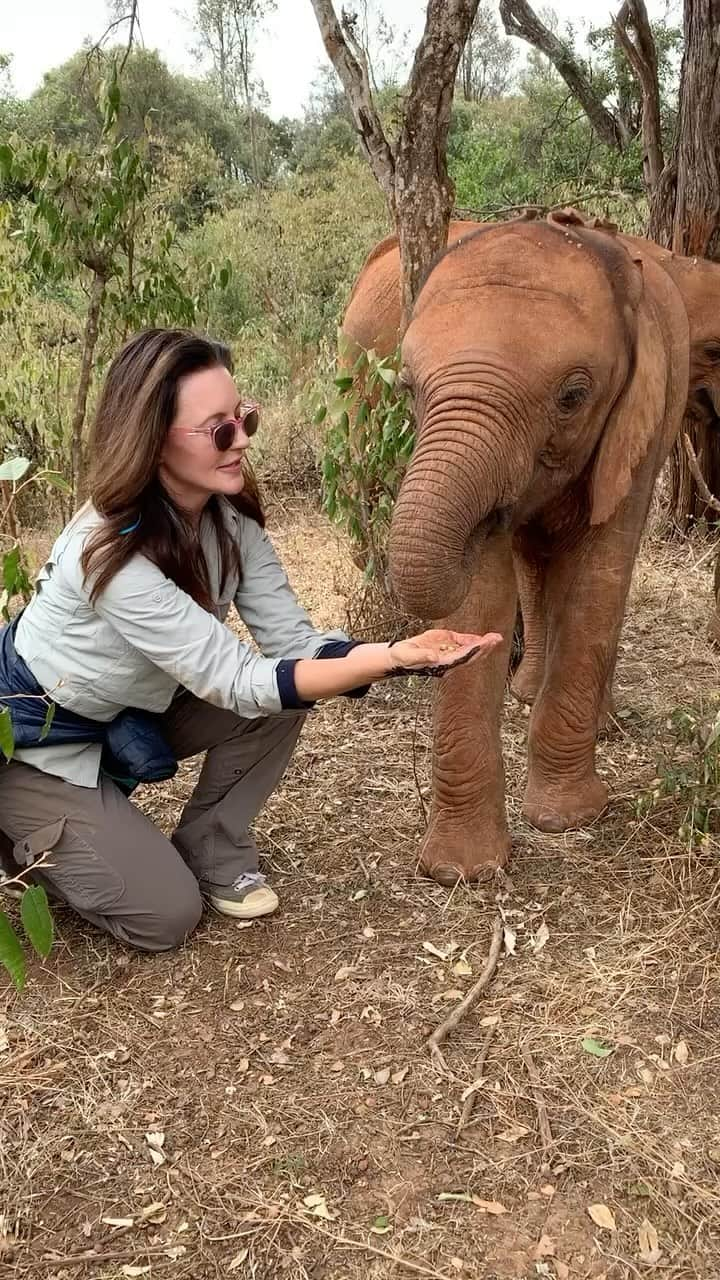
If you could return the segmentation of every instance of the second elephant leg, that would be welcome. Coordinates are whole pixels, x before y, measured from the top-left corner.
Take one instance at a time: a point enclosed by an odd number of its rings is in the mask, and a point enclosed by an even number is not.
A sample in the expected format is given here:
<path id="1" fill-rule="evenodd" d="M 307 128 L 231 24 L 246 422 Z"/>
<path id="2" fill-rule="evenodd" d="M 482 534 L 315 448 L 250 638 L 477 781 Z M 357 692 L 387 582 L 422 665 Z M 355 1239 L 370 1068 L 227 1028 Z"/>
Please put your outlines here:
<path id="1" fill-rule="evenodd" d="M 512 681 L 511 688 L 513 694 L 519 701 L 532 706 L 540 691 L 545 676 L 548 642 L 547 602 L 545 598 L 546 579 L 549 571 L 549 560 L 535 556 L 516 547 L 514 551 L 514 562 L 523 621 L 524 641 L 524 656 Z M 612 691 L 613 665 L 608 676 L 599 713 L 598 727 L 601 732 L 606 728 L 609 717 L 614 713 L 614 701 Z"/>
<path id="2" fill-rule="evenodd" d="M 455 884 L 459 879 L 474 880 L 489 870 L 503 866 L 509 857 L 510 843 L 505 812 L 504 777 L 500 738 L 500 723 L 516 607 L 516 590 L 509 539 L 498 538 L 484 548 L 482 573 L 475 576 L 463 607 L 446 622 L 452 629 L 471 633 L 500 632 L 504 638 L 502 648 L 442 678 L 437 691 L 434 720 L 431 815 L 419 858 L 423 871 L 443 884 Z"/>
<path id="3" fill-rule="evenodd" d="M 546 678 L 530 719 L 529 766 L 524 812 L 530 822 L 543 831 L 561 831 L 581 826 L 597 817 L 607 803 L 608 789 L 595 770 L 595 744 L 606 692 L 612 676 L 627 595 L 642 525 L 630 512 L 615 523 L 590 536 L 584 550 L 559 556 L 548 568 L 546 588 L 549 634 Z"/>
<path id="4" fill-rule="evenodd" d="M 542 685 L 545 673 L 547 630 L 544 596 L 545 578 L 545 562 L 529 553 L 517 543 L 512 550 L 523 624 L 523 658 L 511 682 L 511 691 L 518 701 L 532 705 Z"/>

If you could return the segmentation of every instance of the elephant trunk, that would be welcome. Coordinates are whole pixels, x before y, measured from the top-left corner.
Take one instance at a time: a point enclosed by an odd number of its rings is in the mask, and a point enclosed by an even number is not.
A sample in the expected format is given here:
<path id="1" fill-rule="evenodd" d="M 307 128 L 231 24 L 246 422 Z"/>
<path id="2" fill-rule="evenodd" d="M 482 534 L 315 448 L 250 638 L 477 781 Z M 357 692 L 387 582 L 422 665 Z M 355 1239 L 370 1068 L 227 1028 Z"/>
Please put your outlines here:
<path id="1" fill-rule="evenodd" d="M 428 620 L 446 618 L 461 606 L 468 592 L 472 575 L 482 568 L 483 546 L 489 538 L 508 533 L 513 521 L 513 507 L 531 479 L 533 464 L 531 448 L 514 437 L 512 451 L 508 448 L 506 432 L 479 433 L 477 427 L 460 421 L 441 429 L 426 423 L 402 485 L 393 516 L 389 550 L 391 579 L 403 605 L 414 616 Z"/>

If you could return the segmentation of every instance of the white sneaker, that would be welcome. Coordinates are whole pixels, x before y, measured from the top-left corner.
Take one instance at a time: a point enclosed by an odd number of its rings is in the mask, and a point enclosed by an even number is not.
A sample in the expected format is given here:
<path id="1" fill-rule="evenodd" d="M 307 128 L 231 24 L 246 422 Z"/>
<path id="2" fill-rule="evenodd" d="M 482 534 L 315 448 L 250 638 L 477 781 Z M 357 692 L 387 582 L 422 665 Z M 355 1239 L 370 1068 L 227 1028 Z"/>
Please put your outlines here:
<path id="1" fill-rule="evenodd" d="M 215 909 L 221 914 L 242 919 L 251 919 L 273 913 L 279 905 L 279 899 L 273 890 L 268 886 L 264 875 L 259 872 L 242 873 L 231 886 L 220 886 L 204 880 L 200 882 L 201 891 Z"/>

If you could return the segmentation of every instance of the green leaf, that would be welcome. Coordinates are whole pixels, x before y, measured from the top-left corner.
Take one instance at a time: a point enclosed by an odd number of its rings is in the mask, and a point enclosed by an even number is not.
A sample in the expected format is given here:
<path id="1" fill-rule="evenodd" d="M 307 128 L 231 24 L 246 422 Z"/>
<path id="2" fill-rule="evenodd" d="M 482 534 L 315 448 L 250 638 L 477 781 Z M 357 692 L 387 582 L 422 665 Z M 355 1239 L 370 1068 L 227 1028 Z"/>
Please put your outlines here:
<path id="1" fill-rule="evenodd" d="M 380 1214 L 375 1217 L 371 1227 L 371 1231 L 376 1234 L 386 1234 L 392 1230 L 390 1220 L 388 1214 Z"/>
<path id="2" fill-rule="evenodd" d="M 53 701 L 48 704 L 46 715 L 39 740 L 43 741 L 47 738 L 55 716 L 56 709 L 56 705 Z"/>
<path id="3" fill-rule="evenodd" d="M 44 958 L 48 956 L 52 947 L 54 934 L 53 920 L 50 913 L 46 891 L 42 885 L 32 885 L 24 891 L 21 901 L 21 917 L 24 929 L 29 941 L 37 953 Z"/>
<path id="4" fill-rule="evenodd" d="M 11 760 L 14 753 L 14 736 L 9 707 L 3 707 L 0 711 L 0 750 L 7 760 Z"/>
<path id="5" fill-rule="evenodd" d="M 58 472 L 48 470 L 38 472 L 34 478 L 48 484 L 64 493 L 72 493 L 72 486 L 62 474 Z"/>
<path id="6" fill-rule="evenodd" d="M 0 912 L 0 963 L 9 974 L 16 989 L 21 991 L 25 984 L 26 974 L 25 960 L 19 939 L 10 921 L 4 912 Z"/>
<path id="7" fill-rule="evenodd" d="M 582 1047 L 585 1052 L 593 1056 L 600 1058 L 605 1058 L 613 1053 L 613 1048 L 604 1046 L 601 1042 L 591 1037 L 585 1037 L 582 1041 Z"/>
<path id="8" fill-rule="evenodd" d="M 22 457 L 13 457 L 0 464 L 0 481 L 4 481 L 17 482 L 22 478 L 31 466 L 30 460 Z"/>

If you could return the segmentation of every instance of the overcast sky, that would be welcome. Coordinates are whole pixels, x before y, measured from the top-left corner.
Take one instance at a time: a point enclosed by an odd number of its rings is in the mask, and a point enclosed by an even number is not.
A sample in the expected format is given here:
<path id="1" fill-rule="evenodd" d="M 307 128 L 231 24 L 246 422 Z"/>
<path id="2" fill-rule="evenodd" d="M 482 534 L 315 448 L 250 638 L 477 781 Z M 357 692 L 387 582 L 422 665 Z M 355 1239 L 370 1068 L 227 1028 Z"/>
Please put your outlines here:
<path id="1" fill-rule="evenodd" d="M 12 78 L 16 91 L 24 97 L 40 84 L 44 73 L 69 57 L 87 37 L 98 40 L 107 26 L 106 0 L 0 0 L 4 11 L 0 31 L 0 51 L 12 54 Z M 270 98 L 270 111 L 274 117 L 300 115 L 316 72 L 326 59 L 310 0 L 277 0 L 277 9 L 258 40 L 256 72 L 262 79 Z M 191 26 L 184 14 L 193 9 L 193 0 L 139 0 L 144 45 L 158 49 L 172 70 L 198 74 L 198 65 L 191 53 L 193 41 Z M 584 25 L 593 14 L 595 23 L 602 22 L 619 7 L 620 0 L 550 0 L 561 19 Z M 391 17 L 395 26 L 417 39 L 426 7 L 422 0 L 378 0 L 377 7 Z M 650 12 L 664 12 L 665 0 L 649 4 Z"/>

